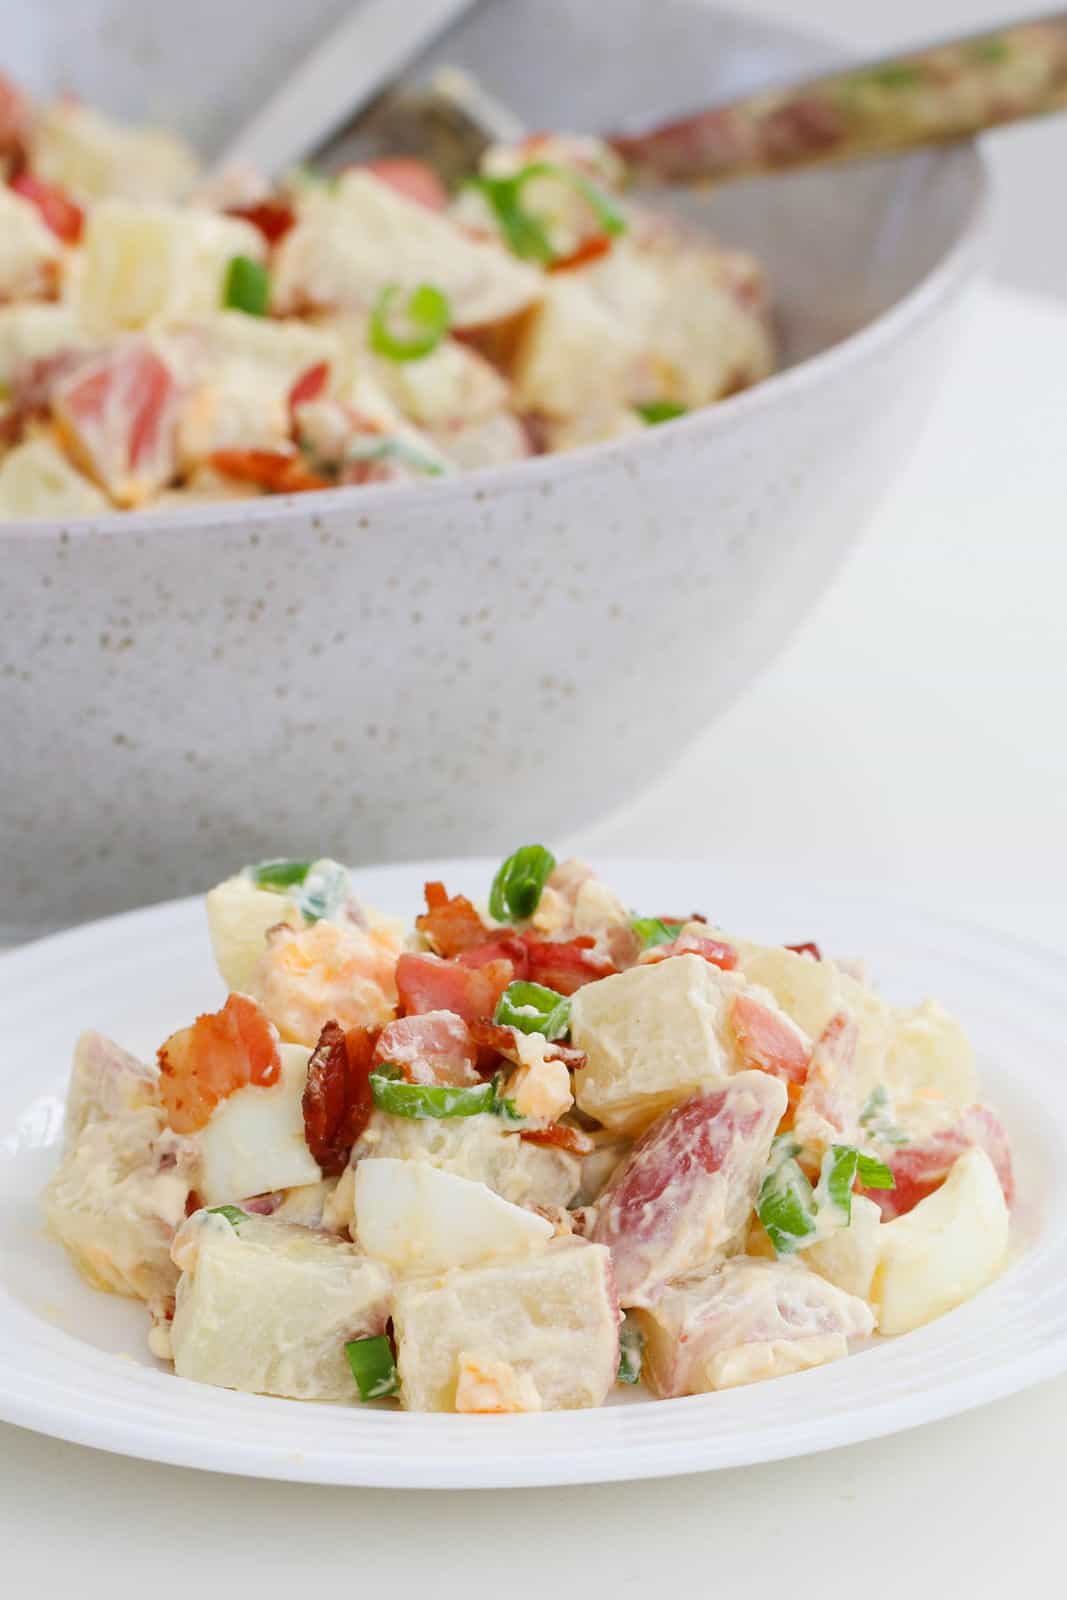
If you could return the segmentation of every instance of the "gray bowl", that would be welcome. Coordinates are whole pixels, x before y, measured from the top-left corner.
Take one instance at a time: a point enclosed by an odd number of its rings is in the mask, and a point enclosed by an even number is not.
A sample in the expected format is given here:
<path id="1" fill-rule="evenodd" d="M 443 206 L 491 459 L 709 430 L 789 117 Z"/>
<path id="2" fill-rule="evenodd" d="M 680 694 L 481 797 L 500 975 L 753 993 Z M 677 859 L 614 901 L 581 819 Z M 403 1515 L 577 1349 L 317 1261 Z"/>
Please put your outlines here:
<path id="1" fill-rule="evenodd" d="M 786 369 L 756 389 L 640 437 L 425 487 L 384 486 L 76 523 L 0 526 L 0 846 L 10 885 L 5 917 L 24 932 L 187 891 L 257 856 L 328 853 L 354 861 L 502 849 L 528 836 L 550 838 L 620 803 L 663 769 L 780 649 L 832 576 L 921 430 L 980 249 L 985 173 L 973 146 L 735 187 L 698 203 L 711 228 L 767 262 L 781 312 Z M 826 46 L 689 0 L 613 0 L 607 30 L 603 5 L 499 0 L 476 11 L 435 55 L 472 66 L 534 126 L 603 126 L 667 114 L 828 61 Z M 76 87 L 132 114 L 170 105 L 220 138 L 241 112 L 236 102 L 211 121 L 192 76 L 181 77 L 199 13 L 214 32 L 221 72 L 248 41 L 243 7 L 82 5 L 76 14 L 125 11 L 135 32 L 82 30 Z M 285 53 L 341 5 L 319 2 L 286 21 Z M 71 0 L 45 14 L 70 19 Z"/>

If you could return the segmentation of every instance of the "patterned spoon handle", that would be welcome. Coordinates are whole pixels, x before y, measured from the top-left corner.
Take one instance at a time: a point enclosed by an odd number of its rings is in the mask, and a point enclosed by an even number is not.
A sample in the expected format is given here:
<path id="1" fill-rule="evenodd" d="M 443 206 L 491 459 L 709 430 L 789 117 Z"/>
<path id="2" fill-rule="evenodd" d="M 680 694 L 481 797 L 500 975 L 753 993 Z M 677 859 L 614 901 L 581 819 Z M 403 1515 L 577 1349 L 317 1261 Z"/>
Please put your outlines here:
<path id="1" fill-rule="evenodd" d="M 884 154 L 959 139 L 1002 124 L 1067 108 L 1067 11 L 850 69 L 777 90 L 767 90 L 638 134 L 611 136 L 609 141 L 626 161 L 635 181 L 681 185 L 720 183 L 754 174 Z"/>

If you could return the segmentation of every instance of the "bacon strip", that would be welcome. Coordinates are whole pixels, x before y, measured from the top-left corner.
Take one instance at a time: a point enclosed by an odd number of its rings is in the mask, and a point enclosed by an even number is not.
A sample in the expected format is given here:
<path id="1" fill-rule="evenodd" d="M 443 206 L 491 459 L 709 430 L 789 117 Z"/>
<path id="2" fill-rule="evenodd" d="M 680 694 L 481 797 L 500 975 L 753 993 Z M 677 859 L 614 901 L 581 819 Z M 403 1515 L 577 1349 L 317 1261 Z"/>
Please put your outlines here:
<path id="1" fill-rule="evenodd" d="M 335 1021 L 325 1023 L 308 1064 L 308 1074 L 302 1102 L 306 1141 L 311 1154 L 326 1176 L 338 1175 L 345 1169 L 353 1145 L 366 1126 L 373 1108 L 370 1078 L 378 1030 L 358 1026 L 346 1031 Z"/>
<path id="2" fill-rule="evenodd" d="M 428 910 L 416 918 L 416 926 L 428 939 L 433 949 L 438 955 L 448 958 L 485 945 L 491 936 L 471 901 L 463 895 L 449 896 L 443 883 L 432 880 L 423 886 Z"/>
<path id="3" fill-rule="evenodd" d="M 520 1134 L 520 1139 L 536 1145 L 560 1148 L 579 1156 L 585 1156 L 591 1153 L 594 1148 L 594 1142 L 588 1134 L 572 1125 L 557 1122 L 543 1129 L 525 1129 Z"/>
<path id="4" fill-rule="evenodd" d="M 482 1019 L 471 1023 L 471 1035 L 478 1045 L 492 1050 L 515 1065 L 523 1065 L 517 1042 L 517 1031 L 512 1025 L 501 1025 Z M 584 1067 L 587 1058 L 584 1052 L 554 1041 L 546 1043 L 544 1059 L 561 1061 L 574 1070 Z"/>

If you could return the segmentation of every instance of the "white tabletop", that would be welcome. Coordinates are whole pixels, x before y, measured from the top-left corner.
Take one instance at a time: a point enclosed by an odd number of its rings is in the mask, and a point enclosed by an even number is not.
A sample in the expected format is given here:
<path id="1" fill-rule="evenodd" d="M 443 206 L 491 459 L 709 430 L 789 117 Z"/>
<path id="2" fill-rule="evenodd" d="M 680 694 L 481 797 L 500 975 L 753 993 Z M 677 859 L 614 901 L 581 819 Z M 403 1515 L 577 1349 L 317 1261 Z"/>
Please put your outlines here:
<path id="1" fill-rule="evenodd" d="M 927 904 L 1067 947 L 1061 912 L 1067 899 L 1067 749 L 1062 732 L 1067 676 L 1063 597 L 1067 576 L 1063 425 L 1067 410 L 1067 310 L 999 289 L 976 293 L 969 333 L 923 444 L 833 590 L 772 670 L 636 804 L 566 843 L 584 852 L 720 856 L 870 883 L 873 893 Z M 457 1496 L 329 1489 L 232 1479 L 128 1461 L 0 1426 L 0 1536 L 5 1593 L 161 1596 L 245 1592 L 261 1600 L 313 1593 L 357 1593 L 368 1582 L 405 1595 L 583 1597 L 646 1595 L 668 1582 L 684 1594 L 824 1600 L 829 1579 L 857 1591 L 933 1600 L 963 1578 L 969 1600 L 997 1600 L 1062 1572 L 1052 1545 L 1062 1503 L 1061 1438 L 1067 1426 L 1067 1377 L 958 1419 L 804 1461 L 639 1485 Z"/>

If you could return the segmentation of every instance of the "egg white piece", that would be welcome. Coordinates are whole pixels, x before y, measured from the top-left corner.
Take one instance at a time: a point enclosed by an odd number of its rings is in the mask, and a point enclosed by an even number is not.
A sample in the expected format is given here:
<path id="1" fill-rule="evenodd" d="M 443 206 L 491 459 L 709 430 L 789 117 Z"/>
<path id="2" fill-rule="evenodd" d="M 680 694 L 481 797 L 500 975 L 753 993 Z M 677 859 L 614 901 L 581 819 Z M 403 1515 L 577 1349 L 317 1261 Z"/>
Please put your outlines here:
<path id="1" fill-rule="evenodd" d="M 353 1238 L 372 1256 L 400 1271 L 416 1274 L 437 1272 L 532 1254 L 545 1246 L 554 1232 L 547 1219 L 502 1199 L 485 1185 L 418 1162 L 376 1157 L 360 1161 L 355 1170 Z"/>

